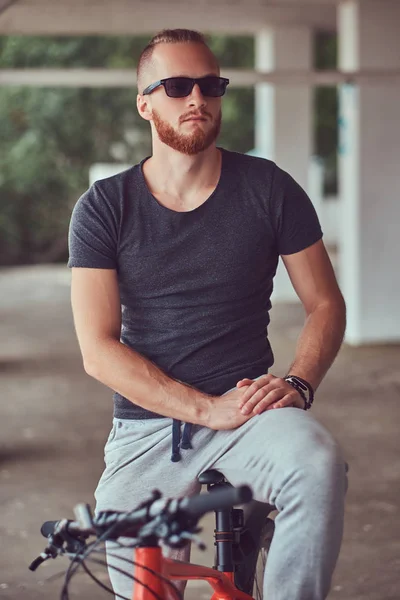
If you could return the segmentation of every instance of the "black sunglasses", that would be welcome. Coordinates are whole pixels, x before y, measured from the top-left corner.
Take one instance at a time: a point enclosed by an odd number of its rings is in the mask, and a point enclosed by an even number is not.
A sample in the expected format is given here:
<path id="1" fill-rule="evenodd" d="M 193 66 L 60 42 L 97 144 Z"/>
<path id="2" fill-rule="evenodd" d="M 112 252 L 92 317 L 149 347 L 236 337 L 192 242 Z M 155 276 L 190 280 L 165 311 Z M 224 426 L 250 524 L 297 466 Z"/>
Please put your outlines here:
<path id="1" fill-rule="evenodd" d="M 202 78 L 177 77 L 173 77 L 160 80 L 150 85 L 143 90 L 143 95 L 149 94 L 162 85 L 168 97 L 179 98 L 187 97 L 192 91 L 195 84 L 198 84 L 203 96 L 208 97 L 220 97 L 225 94 L 226 88 L 229 83 L 229 79 L 216 76 L 207 76 Z"/>

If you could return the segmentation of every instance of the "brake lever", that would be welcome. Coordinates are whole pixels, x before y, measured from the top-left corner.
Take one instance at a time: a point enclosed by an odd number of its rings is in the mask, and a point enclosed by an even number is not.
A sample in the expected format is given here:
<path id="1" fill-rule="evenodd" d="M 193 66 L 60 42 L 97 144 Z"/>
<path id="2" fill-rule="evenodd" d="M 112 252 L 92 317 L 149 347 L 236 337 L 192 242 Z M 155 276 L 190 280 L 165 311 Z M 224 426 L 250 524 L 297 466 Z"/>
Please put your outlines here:
<path id="1" fill-rule="evenodd" d="M 29 570 L 34 571 L 44 562 L 50 558 L 52 557 L 49 553 L 43 552 L 29 565 Z"/>
<path id="2" fill-rule="evenodd" d="M 47 536 L 48 544 L 44 551 L 33 561 L 29 567 L 30 571 L 35 571 L 41 564 L 50 558 L 56 559 L 58 555 L 67 553 L 70 554 L 77 554 L 83 551 L 86 547 L 85 538 L 82 537 L 77 539 L 71 536 L 65 529 L 65 520 L 62 520 L 58 526 L 54 534 Z"/>

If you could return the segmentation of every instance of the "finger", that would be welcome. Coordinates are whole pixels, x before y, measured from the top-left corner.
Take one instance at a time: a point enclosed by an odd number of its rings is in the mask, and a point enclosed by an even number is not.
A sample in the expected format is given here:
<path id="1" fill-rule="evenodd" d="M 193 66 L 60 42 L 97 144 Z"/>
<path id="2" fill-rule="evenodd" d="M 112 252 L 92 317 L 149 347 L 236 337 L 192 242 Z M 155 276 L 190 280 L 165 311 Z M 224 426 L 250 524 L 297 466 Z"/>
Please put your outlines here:
<path id="1" fill-rule="evenodd" d="M 238 388 L 245 386 L 248 386 L 252 384 L 254 380 L 246 378 L 241 380 L 236 384 L 237 389 Z"/>
<path id="2" fill-rule="evenodd" d="M 274 377 L 270 375 L 266 375 L 261 377 L 256 380 L 253 380 L 251 384 L 246 391 L 243 396 L 240 403 L 239 408 L 243 407 L 250 399 L 255 394 L 261 389 L 271 382 L 271 378 Z"/>
<path id="3" fill-rule="evenodd" d="M 259 402 L 255 407 L 252 414 L 258 415 L 264 412 L 272 409 L 276 407 L 282 400 L 284 396 L 285 392 L 281 389 L 276 389 L 268 394 L 268 396 Z"/>
<path id="4" fill-rule="evenodd" d="M 280 388 L 271 388 L 267 386 L 260 390 L 255 394 L 252 397 L 245 405 L 241 410 L 242 414 L 250 414 L 252 411 L 254 414 L 258 414 L 257 408 L 261 403 L 263 406 L 261 413 L 268 406 L 273 403 L 278 401 L 284 396 L 286 392 Z"/>
<path id="5" fill-rule="evenodd" d="M 258 389 L 252 395 L 252 396 L 243 402 L 242 398 L 240 409 L 241 407 L 243 414 L 247 414 L 253 411 L 254 407 L 264 398 L 268 396 L 269 393 L 278 389 L 273 383 L 269 383 Z M 281 391 L 284 392 L 280 394 L 278 398 L 279 399 L 287 392 L 284 390 Z M 247 395 L 247 391 L 244 396 L 245 398 Z M 247 412 L 243 412 L 244 409 Z"/>
<path id="6" fill-rule="evenodd" d="M 278 408 L 278 406 L 277 406 L 279 401 L 277 401 L 275 402 L 269 406 L 268 406 L 266 410 L 268 411 L 274 409 L 274 408 Z"/>
<path id="7" fill-rule="evenodd" d="M 292 394 L 288 394 L 282 398 L 274 404 L 275 405 L 270 408 L 278 408 L 291 407 L 304 408 L 304 402 L 300 395 L 298 394 L 294 395 Z"/>
<path id="8" fill-rule="evenodd" d="M 249 398 L 245 398 L 249 395 L 246 393 L 240 402 L 239 408 L 243 414 L 248 414 L 253 411 L 254 406 L 268 394 L 271 390 L 268 385 L 264 386 L 264 387 L 257 389 Z"/>

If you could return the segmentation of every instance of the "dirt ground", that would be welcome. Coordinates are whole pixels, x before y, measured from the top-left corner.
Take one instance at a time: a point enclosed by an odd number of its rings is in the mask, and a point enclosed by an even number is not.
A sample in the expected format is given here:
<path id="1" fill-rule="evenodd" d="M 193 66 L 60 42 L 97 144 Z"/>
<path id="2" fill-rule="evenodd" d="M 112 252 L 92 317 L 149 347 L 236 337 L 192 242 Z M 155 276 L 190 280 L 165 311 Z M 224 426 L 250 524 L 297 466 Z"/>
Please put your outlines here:
<path id="1" fill-rule="evenodd" d="M 83 371 L 73 329 L 69 301 L 69 271 L 64 267 L 51 266 L 0 270 L 0 387 L 1 391 L 0 448 L 0 529 L 2 542 L 0 557 L 0 598 L 57 600 L 63 579 L 55 576 L 68 566 L 65 560 L 50 561 L 33 574 L 27 566 L 44 548 L 44 540 L 38 532 L 44 520 L 72 517 L 72 506 L 81 501 L 93 503 L 93 491 L 103 466 L 102 448 L 109 431 L 112 414 L 111 392 L 89 378 Z M 400 488 L 400 345 L 357 348 L 343 347 L 338 358 L 318 391 L 314 413 L 340 441 L 350 466 L 350 486 L 347 499 L 345 536 L 329 600 L 400 600 L 400 525 L 399 510 Z M 295 341 L 302 324 L 302 308 L 297 305 L 280 305 L 273 308 L 270 336 L 276 357 L 275 374 L 283 374 L 293 356 Z M 109 596 L 80 576 L 74 585 L 71 597 L 98 600 Z M 194 560 L 212 565 L 212 542 L 207 553 L 194 552 Z M 189 600 L 207 597 L 203 587 L 194 586 L 187 593 Z M 214 518 L 208 517 L 205 522 L 204 540 L 209 540 Z"/>

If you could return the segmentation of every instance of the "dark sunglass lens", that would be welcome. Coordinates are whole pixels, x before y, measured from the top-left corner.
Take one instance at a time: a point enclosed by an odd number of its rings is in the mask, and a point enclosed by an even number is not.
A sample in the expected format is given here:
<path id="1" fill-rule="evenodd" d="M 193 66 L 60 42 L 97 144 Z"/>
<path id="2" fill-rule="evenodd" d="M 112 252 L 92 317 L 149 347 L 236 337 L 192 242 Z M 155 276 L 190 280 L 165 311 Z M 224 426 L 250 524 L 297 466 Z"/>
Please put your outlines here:
<path id="1" fill-rule="evenodd" d="M 176 98 L 188 96 L 193 88 L 193 84 L 191 79 L 185 78 L 180 78 L 171 78 L 165 82 L 165 89 L 168 96 Z"/>
<path id="2" fill-rule="evenodd" d="M 215 77 L 209 77 L 202 79 L 199 83 L 200 88 L 203 96 L 215 97 L 219 97 L 224 95 L 226 88 L 226 83 L 223 78 Z"/>

